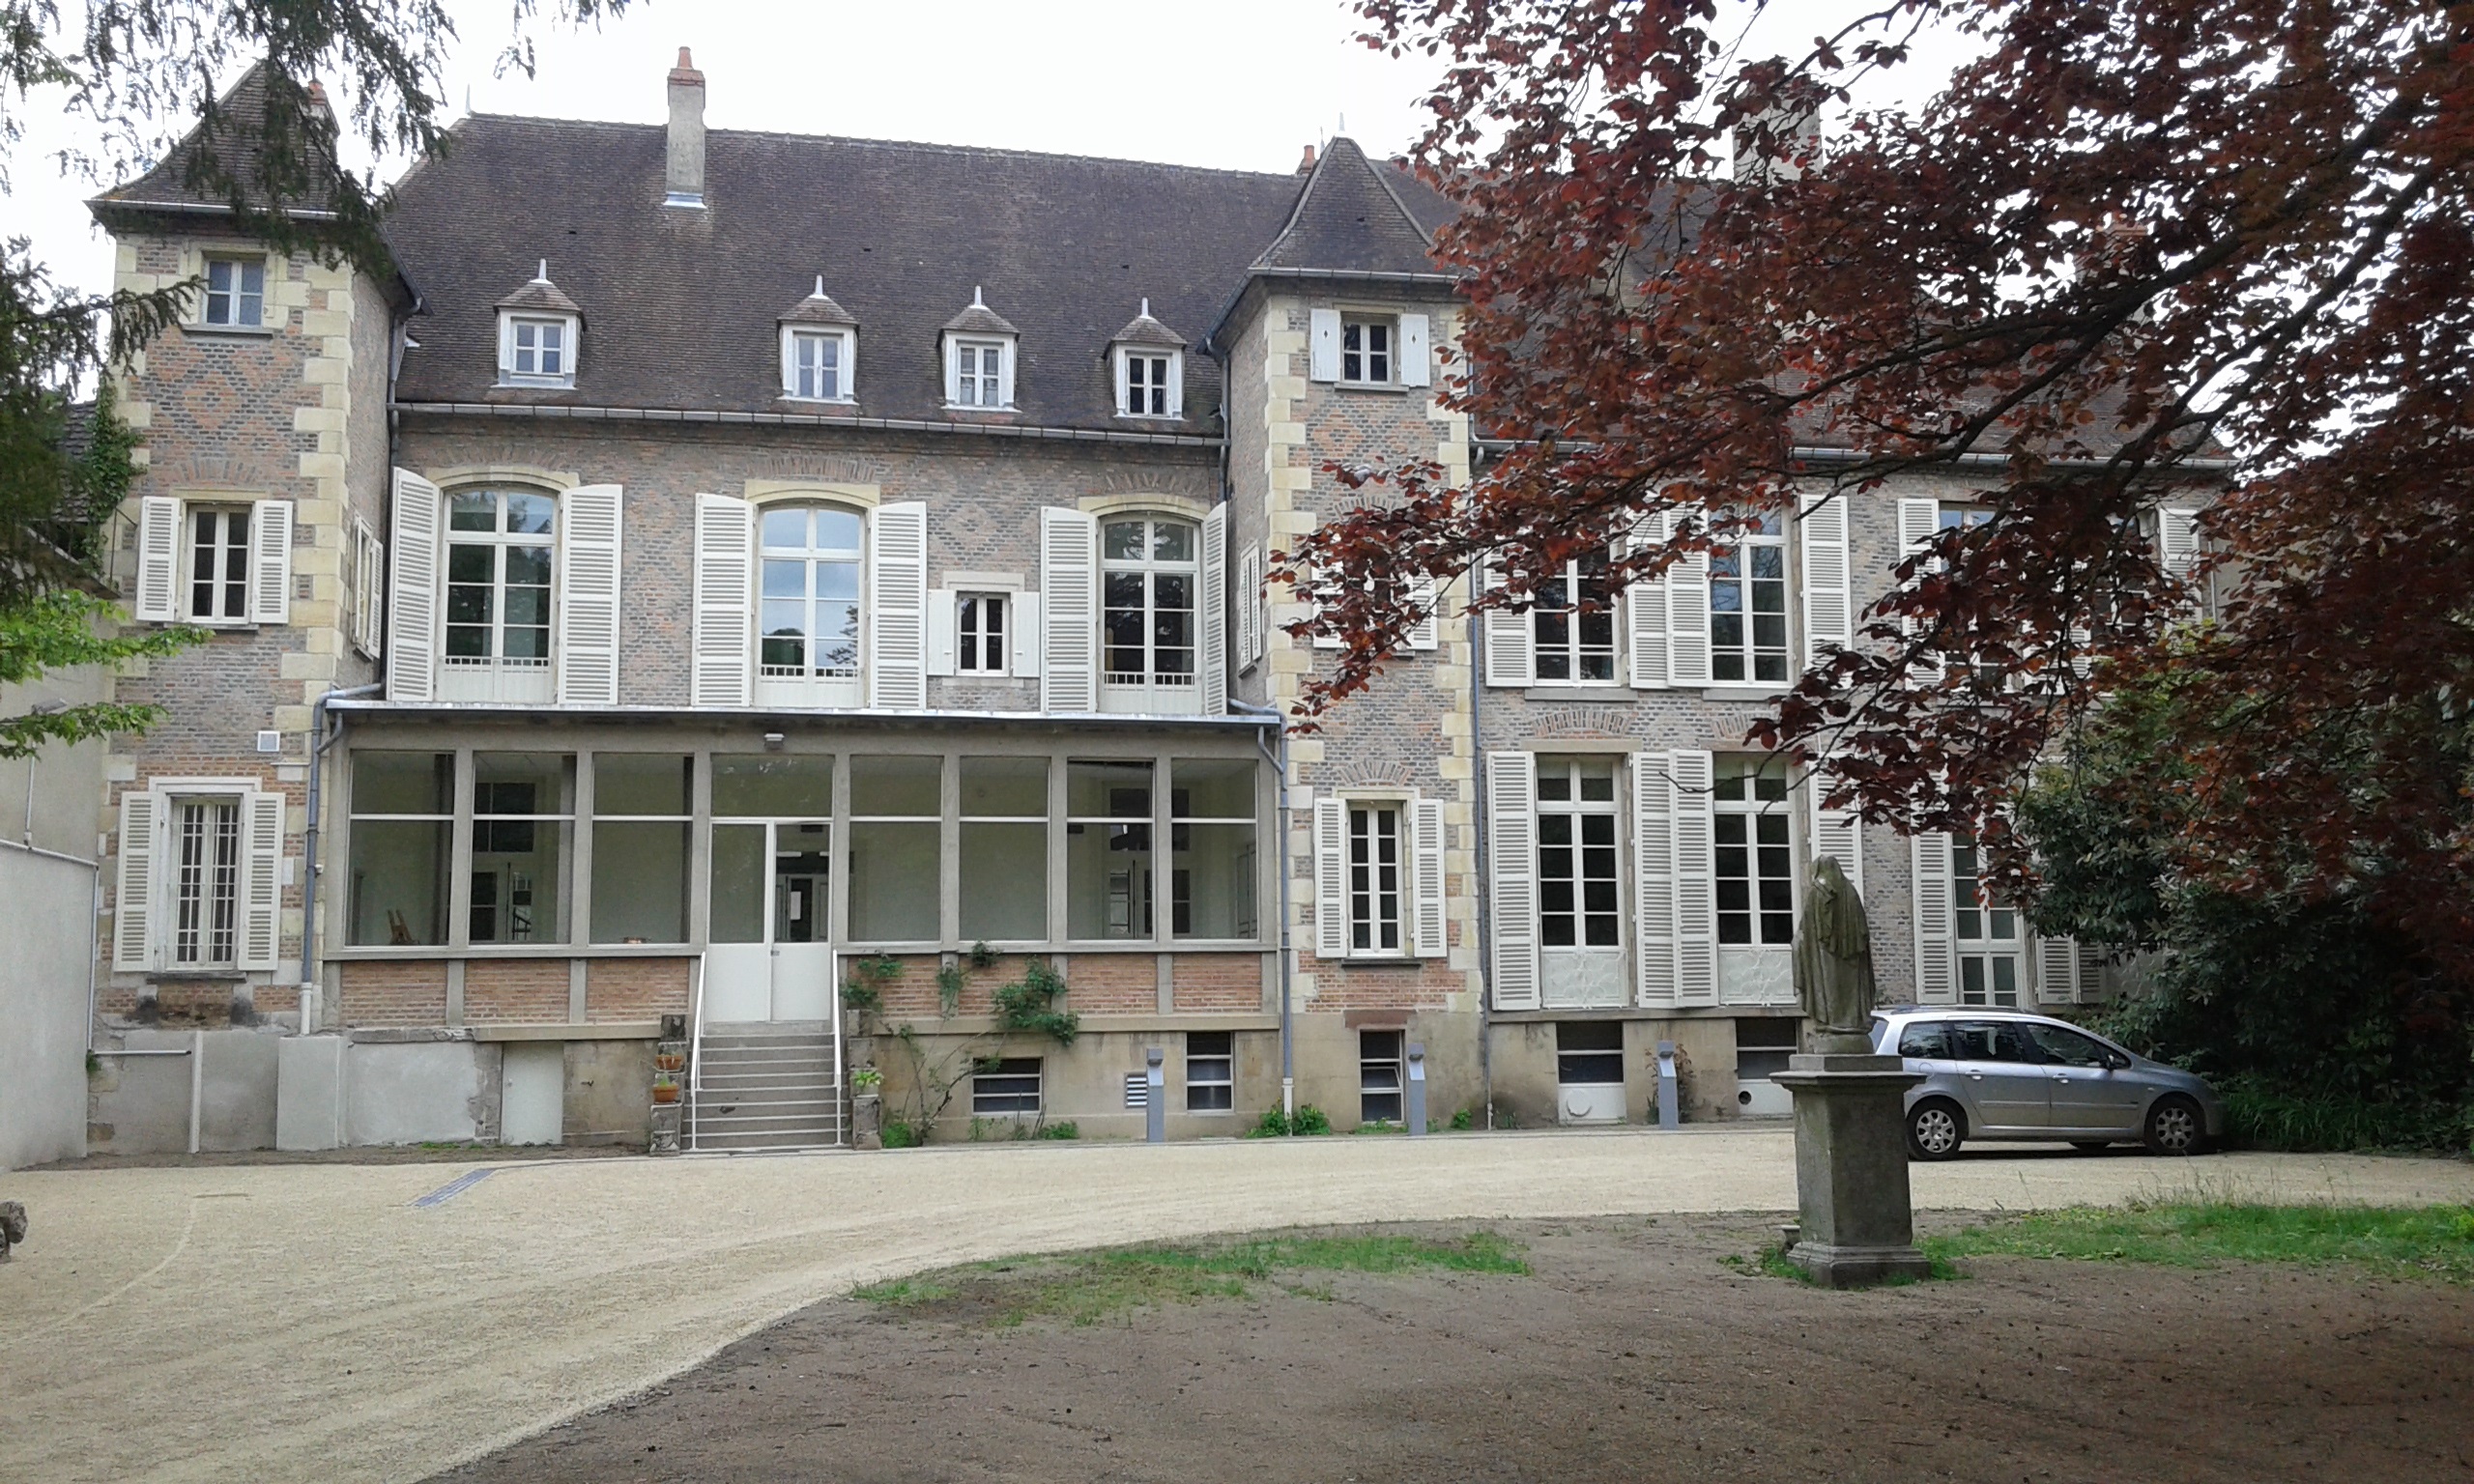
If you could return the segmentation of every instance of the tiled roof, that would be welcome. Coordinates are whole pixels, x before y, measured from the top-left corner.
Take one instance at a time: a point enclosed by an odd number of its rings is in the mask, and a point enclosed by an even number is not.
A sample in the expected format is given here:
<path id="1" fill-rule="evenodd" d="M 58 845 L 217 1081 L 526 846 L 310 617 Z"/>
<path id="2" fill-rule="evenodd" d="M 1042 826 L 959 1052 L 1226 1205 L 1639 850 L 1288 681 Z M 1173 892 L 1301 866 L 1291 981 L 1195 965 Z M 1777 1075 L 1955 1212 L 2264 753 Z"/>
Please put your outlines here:
<path id="1" fill-rule="evenodd" d="M 825 293 L 820 275 L 813 292 L 777 317 L 782 324 L 809 324 L 842 326 L 856 326 L 856 319 Z"/>
<path id="2" fill-rule="evenodd" d="M 1181 350 L 1190 342 L 1151 315 L 1148 300 L 1144 300 L 1137 315 L 1111 337 L 1110 344 L 1147 345 Z"/>
<path id="3" fill-rule="evenodd" d="M 187 174 L 210 137 L 217 163 L 241 183 L 244 198 L 255 207 L 269 205 L 270 195 L 255 179 L 256 141 L 264 135 L 268 116 L 271 65 L 260 61 L 216 101 L 214 128 L 201 125 L 166 153 L 162 159 L 137 178 L 101 193 L 91 203 L 98 208 L 160 206 L 228 208 L 227 194 L 192 187 Z M 331 210 L 331 200 L 324 189 L 316 188 L 285 205 L 296 215 L 314 215 Z M 313 83 L 312 112 L 327 111 L 323 97 L 316 96 Z"/>
<path id="4" fill-rule="evenodd" d="M 547 277 L 547 263 L 544 259 L 534 277 L 496 302 L 495 307 L 502 309 L 526 310 L 581 315 L 581 307 Z"/>
<path id="5" fill-rule="evenodd" d="M 1401 172 L 1374 165 L 1352 139 L 1342 136 L 1332 140 L 1309 176 L 1294 210 L 1280 234 L 1259 255 L 1258 267 L 1387 273 L 1431 273 L 1439 271 L 1431 256 L 1432 229 L 1413 214 L 1397 183 L 1406 181 Z"/>
<path id="6" fill-rule="evenodd" d="M 944 331 L 967 334 L 1019 335 L 1020 331 L 1015 325 L 991 309 L 978 298 L 976 289 L 973 302 L 940 327 Z"/>

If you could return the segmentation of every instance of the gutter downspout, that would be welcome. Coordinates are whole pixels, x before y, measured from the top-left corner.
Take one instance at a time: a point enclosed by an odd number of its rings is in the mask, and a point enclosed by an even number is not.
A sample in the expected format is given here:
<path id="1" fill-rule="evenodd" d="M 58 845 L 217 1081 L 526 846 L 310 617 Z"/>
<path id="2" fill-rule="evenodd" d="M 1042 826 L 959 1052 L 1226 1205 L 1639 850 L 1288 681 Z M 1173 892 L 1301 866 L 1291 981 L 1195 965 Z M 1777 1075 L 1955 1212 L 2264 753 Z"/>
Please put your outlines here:
<path id="1" fill-rule="evenodd" d="M 321 822 L 323 756 L 330 740 L 328 704 L 332 699 L 371 696 L 384 689 L 383 683 L 375 682 L 366 685 L 323 693 L 313 703 L 303 862 L 303 929 L 301 982 L 301 1034 L 309 1034 L 314 1026 L 313 1007 L 321 991 L 316 976 L 315 936 L 320 885 L 318 855 Z M 339 736 L 344 723 L 341 715 L 331 719 L 335 736 Z"/>
<path id="2" fill-rule="evenodd" d="M 1479 1008 L 1481 1078 L 1486 1129 L 1493 1132 L 1496 1124 L 1491 1080 L 1492 928 L 1490 911 L 1490 838 L 1487 832 L 1486 779 L 1480 708 L 1483 687 L 1482 614 L 1465 612 L 1471 648 L 1471 703 L 1473 776 L 1478 782 L 1477 797 L 1473 802 L 1472 817 L 1477 846 L 1475 853 L 1477 916 L 1482 994 Z M 1476 573 L 1471 571 L 1472 592 L 1476 586 Z"/>
<path id="3" fill-rule="evenodd" d="M 1257 746 L 1275 763 L 1277 782 L 1277 831 L 1276 847 L 1280 906 L 1279 958 L 1280 972 L 1280 1022 L 1282 1111 L 1284 1123 L 1294 1133 L 1294 1091 L 1291 926 L 1291 879 L 1288 853 L 1290 819 L 1285 717 L 1275 708 L 1259 706 L 1231 698 L 1226 701 L 1231 709 L 1271 719 L 1276 724 L 1277 749 L 1265 747 L 1258 731 Z"/>

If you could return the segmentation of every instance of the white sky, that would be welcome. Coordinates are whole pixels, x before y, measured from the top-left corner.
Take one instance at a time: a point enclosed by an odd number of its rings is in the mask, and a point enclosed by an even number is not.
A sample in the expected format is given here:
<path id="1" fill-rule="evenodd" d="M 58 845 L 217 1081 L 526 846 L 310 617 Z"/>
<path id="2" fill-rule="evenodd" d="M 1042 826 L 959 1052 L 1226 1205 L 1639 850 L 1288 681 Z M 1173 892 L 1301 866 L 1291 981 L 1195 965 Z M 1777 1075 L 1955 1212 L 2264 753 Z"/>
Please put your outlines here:
<path id="1" fill-rule="evenodd" d="M 638 0 L 624 18 L 595 31 L 572 32 L 535 21 L 536 76 L 491 74 L 509 34 L 509 0 L 446 0 L 461 36 L 447 66 L 447 100 L 484 112 L 648 123 L 666 119 L 665 75 L 683 43 L 707 80 L 707 126 L 1003 147 L 1267 171 L 1293 170 L 1303 147 L 1346 130 L 1376 157 L 1402 152 L 1425 123 L 1422 100 L 1442 67 L 1422 55 L 1395 61 L 1353 42 L 1360 21 L 1342 0 L 925 0 L 866 4 L 826 0 Z M 9 160 L 12 185 L 0 232 L 32 237 L 36 255 L 62 283 L 98 293 L 110 287 L 110 248 L 81 204 L 97 185 L 64 177 L 49 156 L 93 134 L 36 97 L 21 114 L 27 130 Z M 1799 50 L 1855 0 L 1771 0 L 1744 55 Z"/>

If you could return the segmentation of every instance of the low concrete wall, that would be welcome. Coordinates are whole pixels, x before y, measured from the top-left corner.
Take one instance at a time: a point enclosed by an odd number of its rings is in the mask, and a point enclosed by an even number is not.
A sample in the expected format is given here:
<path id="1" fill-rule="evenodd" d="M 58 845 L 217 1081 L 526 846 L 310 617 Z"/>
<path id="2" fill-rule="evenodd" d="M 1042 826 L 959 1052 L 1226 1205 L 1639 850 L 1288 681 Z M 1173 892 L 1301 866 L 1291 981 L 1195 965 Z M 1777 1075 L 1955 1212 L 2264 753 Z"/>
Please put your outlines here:
<path id="1" fill-rule="evenodd" d="M 86 1154 L 88 1079 L 86 1064 L 89 961 L 92 949 L 94 873 L 90 868 L 22 850 L 0 848 L 0 1171 Z"/>
<path id="2" fill-rule="evenodd" d="M 565 1042 L 564 1143 L 643 1147 L 648 1141 L 653 1042 L 639 1039 Z"/>
<path id="3" fill-rule="evenodd" d="M 346 1140 L 355 1146 L 493 1140 L 497 1132 L 501 1051 L 496 1044 L 459 1040 L 365 1041 L 356 1036 L 347 1055 L 345 1076 Z"/>

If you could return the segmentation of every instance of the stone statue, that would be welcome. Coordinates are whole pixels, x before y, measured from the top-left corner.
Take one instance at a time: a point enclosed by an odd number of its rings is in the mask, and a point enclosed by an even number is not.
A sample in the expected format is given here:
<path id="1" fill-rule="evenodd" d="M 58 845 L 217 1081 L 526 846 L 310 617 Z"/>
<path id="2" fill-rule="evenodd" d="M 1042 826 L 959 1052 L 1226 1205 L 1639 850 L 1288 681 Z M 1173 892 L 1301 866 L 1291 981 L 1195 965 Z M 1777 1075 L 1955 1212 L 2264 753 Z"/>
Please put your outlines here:
<path id="1" fill-rule="evenodd" d="M 1867 917 L 1863 901 L 1835 860 L 1825 856 L 1814 863 L 1811 887 L 1794 936 L 1793 974 L 1800 1004 L 1814 1030 L 1816 1051 L 1870 1051 L 1869 1014 L 1877 999 Z M 1848 1036 L 1860 1039 L 1861 1046 L 1846 1042 Z"/>

